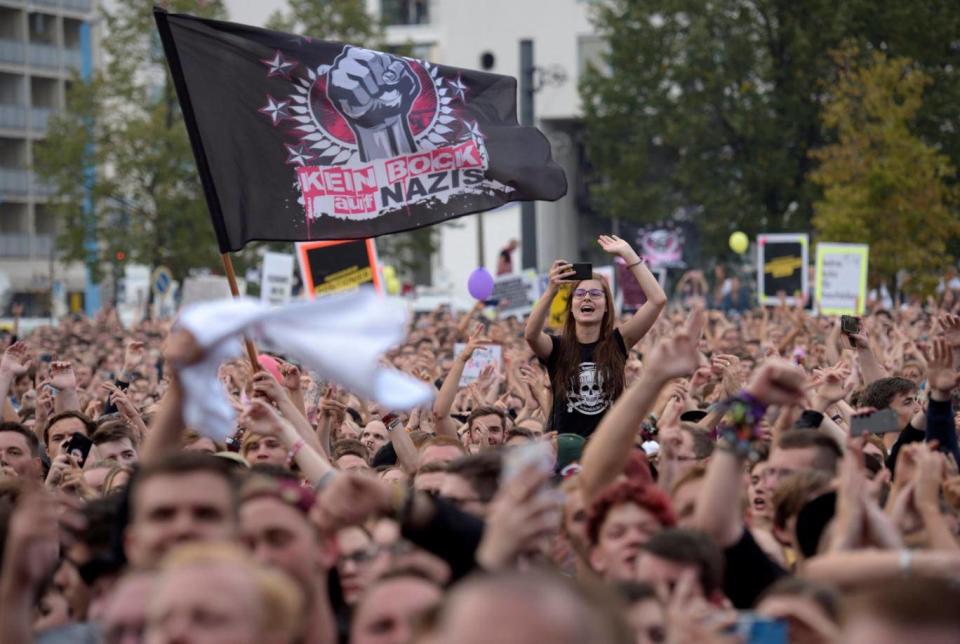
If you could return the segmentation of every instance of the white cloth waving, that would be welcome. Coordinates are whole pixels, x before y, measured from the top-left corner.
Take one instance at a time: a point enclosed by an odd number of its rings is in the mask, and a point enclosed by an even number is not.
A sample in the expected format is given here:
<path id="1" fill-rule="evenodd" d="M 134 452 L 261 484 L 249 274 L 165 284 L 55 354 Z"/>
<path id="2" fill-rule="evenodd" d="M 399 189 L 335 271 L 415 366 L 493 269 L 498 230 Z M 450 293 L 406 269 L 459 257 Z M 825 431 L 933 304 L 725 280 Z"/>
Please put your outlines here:
<path id="1" fill-rule="evenodd" d="M 432 387 L 406 374 L 382 366 L 378 360 L 386 350 L 402 341 L 406 334 L 407 312 L 402 300 L 381 297 L 369 292 L 360 292 L 295 303 L 276 308 L 249 298 L 221 300 L 193 305 L 183 310 L 177 324 L 191 333 L 206 355 L 201 362 L 182 368 L 180 372 L 184 393 L 184 419 L 188 426 L 220 442 L 233 433 L 235 413 L 216 375 L 221 362 L 242 354 L 241 335 L 249 336 L 257 345 L 295 359 L 324 379 L 333 380 L 358 396 L 371 399 L 388 409 L 403 410 L 423 405 L 435 395 Z"/>

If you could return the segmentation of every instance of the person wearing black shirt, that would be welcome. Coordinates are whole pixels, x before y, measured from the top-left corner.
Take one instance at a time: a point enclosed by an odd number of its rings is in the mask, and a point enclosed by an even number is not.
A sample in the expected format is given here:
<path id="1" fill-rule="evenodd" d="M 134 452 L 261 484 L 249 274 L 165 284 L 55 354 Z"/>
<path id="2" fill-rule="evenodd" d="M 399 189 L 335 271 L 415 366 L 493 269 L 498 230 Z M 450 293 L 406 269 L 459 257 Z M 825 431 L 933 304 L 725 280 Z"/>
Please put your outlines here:
<path id="1" fill-rule="evenodd" d="M 591 279 L 572 281 L 573 266 L 564 260 L 558 260 L 551 266 L 549 285 L 529 316 L 525 330 L 525 339 L 535 354 L 547 368 L 554 395 L 554 402 L 547 429 L 561 433 L 574 433 L 586 437 L 592 434 L 606 411 L 622 392 L 624 385 L 624 367 L 629 350 L 649 331 L 666 304 L 666 296 L 656 279 L 627 241 L 614 236 L 598 237 L 598 242 L 604 250 L 624 262 L 647 296 L 647 300 L 629 320 L 616 329 L 612 293 L 605 279 L 595 273 Z M 563 284 L 572 286 L 571 297 L 567 300 L 564 327 L 559 337 L 546 334 L 543 329 L 551 304 Z"/>

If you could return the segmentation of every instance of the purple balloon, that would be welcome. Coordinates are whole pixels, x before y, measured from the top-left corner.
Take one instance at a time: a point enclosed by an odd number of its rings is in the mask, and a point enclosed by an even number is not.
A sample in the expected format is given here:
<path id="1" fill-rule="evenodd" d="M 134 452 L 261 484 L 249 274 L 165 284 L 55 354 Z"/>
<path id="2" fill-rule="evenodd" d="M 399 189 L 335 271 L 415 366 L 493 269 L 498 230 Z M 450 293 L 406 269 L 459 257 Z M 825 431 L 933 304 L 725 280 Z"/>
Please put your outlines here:
<path id="1" fill-rule="evenodd" d="M 471 296 L 478 300 L 484 301 L 490 298 L 493 292 L 494 286 L 494 280 L 491 274 L 485 268 L 481 267 L 474 270 L 470 275 L 468 281 L 468 289 Z"/>

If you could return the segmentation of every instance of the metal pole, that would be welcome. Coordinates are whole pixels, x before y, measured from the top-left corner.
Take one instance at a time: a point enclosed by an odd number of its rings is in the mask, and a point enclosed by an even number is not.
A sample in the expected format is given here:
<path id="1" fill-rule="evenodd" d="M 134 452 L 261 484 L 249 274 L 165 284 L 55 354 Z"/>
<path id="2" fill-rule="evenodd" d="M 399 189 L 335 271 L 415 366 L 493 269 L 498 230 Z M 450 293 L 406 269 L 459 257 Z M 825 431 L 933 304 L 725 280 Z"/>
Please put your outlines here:
<path id="1" fill-rule="evenodd" d="M 478 268 L 485 266 L 485 251 L 484 228 L 484 213 L 480 211 L 477 215 L 477 264 Z"/>
<path id="2" fill-rule="evenodd" d="M 519 85 L 520 121 L 522 126 L 534 126 L 534 49 L 533 40 L 523 38 L 520 42 L 520 66 Z M 536 205 L 533 201 L 521 202 L 521 252 L 523 269 L 538 269 L 537 246 Z"/>

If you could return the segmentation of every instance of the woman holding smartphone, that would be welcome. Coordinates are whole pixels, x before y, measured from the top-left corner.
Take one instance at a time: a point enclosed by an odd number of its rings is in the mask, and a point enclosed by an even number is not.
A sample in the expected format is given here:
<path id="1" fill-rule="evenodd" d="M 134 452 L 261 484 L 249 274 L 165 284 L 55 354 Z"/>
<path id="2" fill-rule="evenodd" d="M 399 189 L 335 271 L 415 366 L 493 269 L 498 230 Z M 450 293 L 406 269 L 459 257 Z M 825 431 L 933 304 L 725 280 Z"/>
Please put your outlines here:
<path id="1" fill-rule="evenodd" d="M 617 327 L 612 292 L 603 276 L 593 274 L 590 278 L 576 280 L 572 264 L 563 260 L 554 261 L 550 271 L 549 286 L 530 314 L 525 327 L 525 339 L 535 354 L 546 367 L 551 381 L 554 402 L 547 429 L 561 433 L 572 433 L 587 437 L 593 432 L 603 415 L 624 389 L 624 369 L 628 352 L 651 328 L 666 304 L 666 295 L 642 259 L 625 240 L 615 236 L 602 235 L 597 240 L 604 251 L 622 259 L 642 288 L 647 300 L 630 319 Z M 571 297 L 567 300 L 565 324 L 560 336 L 547 335 L 543 329 L 553 300 L 563 284 L 572 284 Z"/>

